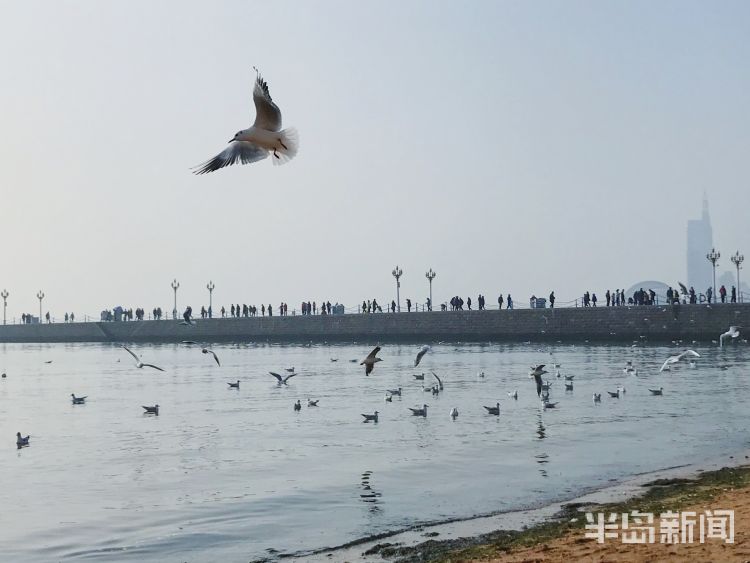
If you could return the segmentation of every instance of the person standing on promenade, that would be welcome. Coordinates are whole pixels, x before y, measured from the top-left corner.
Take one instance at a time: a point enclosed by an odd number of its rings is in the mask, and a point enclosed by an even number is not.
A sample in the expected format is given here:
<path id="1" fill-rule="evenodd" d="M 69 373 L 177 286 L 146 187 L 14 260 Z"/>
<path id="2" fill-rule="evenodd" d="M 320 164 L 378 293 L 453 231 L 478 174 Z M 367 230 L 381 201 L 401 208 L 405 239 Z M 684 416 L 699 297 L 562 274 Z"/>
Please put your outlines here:
<path id="1" fill-rule="evenodd" d="M 407 312 L 411 312 L 411 300 L 407 298 L 406 301 L 407 308 Z"/>
<path id="2" fill-rule="evenodd" d="M 607 307 L 611 306 L 610 305 L 611 299 L 611 295 L 610 290 L 607 290 L 605 294 L 606 304 Z"/>
<path id="3" fill-rule="evenodd" d="M 706 296 L 708 304 L 711 304 L 713 295 L 713 291 L 711 287 L 708 287 L 706 291 Z"/>
<path id="4" fill-rule="evenodd" d="M 504 302 L 502 293 L 500 294 L 498 298 L 499 311 L 500 310 L 502 310 L 503 306 L 503 302 Z"/>
<path id="5" fill-rule="evenodd" d="M 592 296 L 592 306 L 595 307 L 597 306 L 597 297 L 595 293 L 593 293 Z"/>
<path id="6" fill-rule="evenodd" d="M 272 307 L 270 303 L 269 303 L 267 308 L 268 316 L 271 317 L 272 317 Z"/>
<path id="7" fill-rule="evenodd" d="M 719 290 L 720 297 L 721 301 L 721 303 L 725 303 L 726 299 L 727 291 L 724 285 L 722 285 Z"/>
<path id="8" fill-rule="evenodd" d="M 732 303 L 736 303 L 737 301 L 737 295 L 736 288 L 737 287 L 733 286 L 731 288 L 731 293 L 730 302 Z"/>
<path id="9" fill-rule="evenodd" d="M 550 308 L 554 308 L 555 298 L 555 296 L 554 291 L 552 291 L 549 296 Z"/>
<path id="10" fill-rule="evenodd" d="M 513 309 L 513 302 L 512 298 L 510 294 L 508 294 L 507 299 L 507 309 Z"/>
<path id="11" fill-rule="evenodd" d="M 50 323 L 50 315 L 49 311 L 47 312 L 45 317 L 48 324 Z"/>

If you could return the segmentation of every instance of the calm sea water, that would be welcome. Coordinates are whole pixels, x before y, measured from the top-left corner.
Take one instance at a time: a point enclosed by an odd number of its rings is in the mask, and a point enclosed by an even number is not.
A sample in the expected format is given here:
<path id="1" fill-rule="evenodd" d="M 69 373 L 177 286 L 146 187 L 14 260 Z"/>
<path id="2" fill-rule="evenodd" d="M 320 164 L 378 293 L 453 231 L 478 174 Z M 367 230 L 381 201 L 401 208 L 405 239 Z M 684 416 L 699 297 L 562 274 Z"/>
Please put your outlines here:
<path id="1" fill-rule="evenodd" d="M 128 353 L 114 345 L 0 345 L 0 370 L 8 374 L 0 383 L 0 561 L 245 561 L 274 554 L 312 550 L 419 523 L 505 511 L 564 499 L 633 474 L 735 454 L 747 447 L 750 348 L 742 343 L 720 350 L 714 345 L 693 345 L 702 355 L 694 370 L 684 363 L 679 370 L 658 374 L 658 367 L 677 347 L 435 344 L 418 369 L 411 368 L 418 346 L 384 346 L 373 375 L 365 378 L 362 367 L 348 360 L 365 357 L 372 345 L 215 345 L 222 367 L 195 347 L 172 345 L 132 345 L 145 361 L 165 367 L 165 373 L 135 368 Z M 574 391 L 567 393 L 551 368 L 552 398 L 559 407 L 542 413 L 528 369 L 530 364 L 560 362 L 562 375 L 575 375 Z M 446 390 L 436 397 L 424 392 L 412 374 L 425 372 L 425 384 L 432 385 L 431 369 L 443 378 Z M 592 403 L 592 393 L 615 389 L 619 384 L 626 387 L 624 398 Z M 293 366 L 299 374 L 280 388 L 268 373 Z M 407 407 L 429 404 L 427 419 L 412 417 Z M 31 448 L 15 448 L 15 433 L 31 434 Z M 404 397 L 385 403 L 384 390 L 401 386 Z M 140 405 L 160 404 L 160 417 L 144 416 Z M 360 413 L 380 412 L 379 424 L 363 424 Z M 502 415 L 489 417 L 482 407 L 500 401 Z M 639 370 L 638 377 L 624 375 L 622 369 L 629 358 Z M 69 393 L 89 396 L 86 405 L 72 406 Z M 651 397 L 647 387 L 665 387 L 662 397 Z M 241 379 L 240 391 L 229 389 L 226 382 Z M 454 405 L 461 412 L 455 422 L 447 415 Z M 320 400 L 318 408 L 307 408 L 307 397 Z M 304 404 L 300 413 L 292 409 L 297 398 Z M 517 388 L 517 402 L 506 394 Z"/>

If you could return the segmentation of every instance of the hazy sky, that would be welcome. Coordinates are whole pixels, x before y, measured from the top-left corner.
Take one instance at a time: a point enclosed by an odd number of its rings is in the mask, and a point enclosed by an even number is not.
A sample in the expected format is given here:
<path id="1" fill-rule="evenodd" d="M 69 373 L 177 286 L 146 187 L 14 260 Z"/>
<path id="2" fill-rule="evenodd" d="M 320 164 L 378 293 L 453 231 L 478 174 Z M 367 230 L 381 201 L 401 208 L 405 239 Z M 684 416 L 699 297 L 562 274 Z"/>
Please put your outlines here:
<path id="1" fill-rule="evenodd" d="M 206 282 L 215 281 L 214 306 L 236 302 L 298 305 L 302 299 L 340 301 L 351 307 L 364 298 L 392 299 L 395 292 L 391 269 L 403 267 L 402 296 L 422 301 L 427 294 L 426 269 L 435 268 L 434 301 L 484 292 L 490 302 L 510 291 L 518 302 L 555 289 L 559 302 L 648 279 L 685 280 L 686 220 L 700 215 L 702 193 L 708 192 L 716 245 L 724 255 L 721 271 L 731 266 L 727 256 L 738 248 L 750 256 L 750 110 L 750 2 L 384 2 L 4 1 L 0 2 L 0 236 L 1 240 L 0 285 L 10 291 L 8 315 L 38 311 L 37 290 L 46 292 L 45 307 L 58 317 L 65 311 L 93 314 L 116 305 L 171 308 L 173 278 L 180 280 L 179 306 L 207 304 Z M 290 164 L 275 168 L 269 160 L 197 177 L 189 169 L 221 151 L 234 133 L 252 123 L 253 64 L 262 70 L 287 125 L 300 130 L 300 152 Z"/>

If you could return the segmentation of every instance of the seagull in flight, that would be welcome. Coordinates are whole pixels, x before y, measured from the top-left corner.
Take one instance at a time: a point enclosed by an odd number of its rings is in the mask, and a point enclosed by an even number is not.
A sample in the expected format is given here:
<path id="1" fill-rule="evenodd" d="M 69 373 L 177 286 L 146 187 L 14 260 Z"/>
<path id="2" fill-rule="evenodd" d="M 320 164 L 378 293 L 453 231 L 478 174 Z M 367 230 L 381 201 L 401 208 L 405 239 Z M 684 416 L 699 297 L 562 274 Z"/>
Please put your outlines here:
<path id="1" fill-rule="evenodd" d="M 433 370 L 432 375 L 434 376 L 438 383 L 439 390 L 442 391 L 444 388 L 443 384 L 441 380 Z"/>
<path id="2" fill-rule="evenodd" d="M 365 359 L 360 362 L 360 365 L 365 365 L 365 375 L 368 376 L 373 371 L 375 363 L 383 360 L 376 357 L 381 348 L 380 346 L 376 346 Z"/>
<path id="3" fill-rule="evenodd" d="M 216 353 L 211 350 L 207 348 L 203 348 L 202 351 L 203 354 L 211 354 L 216 362 L 218 366 L 220 366 L 220 362 Z"/>
<path id="4" fill-rule="evenodd" d="M 250 128 L 238 131 L 229 142 L 230 146 L 211 159 L 196 167 L 193 172 L 198 175 L 212 172 L 237 163 L 246 164 L 257 162 L 273 154 L 273 164 L 284 164 L 296 156 L 298 149 L 298 135 L 296 129 L 290 128 L 282 130 L 282 118 L 280 109 L 272 100 L 267 83 L 260 74 L 257 68 L 253 67 L 256 72 L 256 78 L 253 94 L 253 99 L 256 111 L 255 123 Z"/>
<path id="5" fill-rule="evenodd" d="M 292 373 L 290 374 L 284 377 L 283 378 L 280 374 L 273 372 L 269 372 L 269 374 L 273 376 L 277 379 L 278 383 L 278 385 L 287 385 L 287 381 L 291 378 L 297 375 L 298 374 Z"/>
<path id="6" fill-rule="evenodd" d="M 418 366 L 422 358 L 430 349 L 429 345 L 424 345 L 419 351 L 416 356 L 414 364 L 414 368 Z"/>
<path id="7" fill-rule="evenodd" d="M 164 371 L 163 369 L 155 365 L 142 362 L 139 356 L 135 354 L 135 353 L 125 346 L 122 347 L 136 360 L 136 364 L 135 364 L 137 368 L 142 368 L 147 367 L 155 369 L 159 371 Z"/>
<path id="8" fill-rule="evenodd" d="M 740 336 L 739 328 L 743 328 L 739 326 L 730 326 L 728 331 L 721 334 L 719 342 L 721 348 L 723 347 L 723 343 L 725 339 L 733 338 L 732 339 L 736 338 Z"/>
<path id="9" fill-rule="evenodd" d="M 700 357 L 700 355 L 696 352 L 691 349 L 689 349 L 679 354 L 671 356 L 666 360 L 662 366 L 659 371 L 661 372 L 666 370 L 670 370 L 672 365 L 689 356 Z"/>

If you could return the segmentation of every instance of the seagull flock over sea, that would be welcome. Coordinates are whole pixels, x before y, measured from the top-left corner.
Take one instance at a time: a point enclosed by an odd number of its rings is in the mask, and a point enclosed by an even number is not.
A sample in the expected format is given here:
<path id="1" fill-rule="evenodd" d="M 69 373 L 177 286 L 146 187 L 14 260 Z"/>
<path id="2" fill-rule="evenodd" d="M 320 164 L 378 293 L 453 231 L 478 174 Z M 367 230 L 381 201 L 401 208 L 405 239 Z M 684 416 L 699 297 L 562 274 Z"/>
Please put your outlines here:
<path id="1" fill-rule="evenodd" d="M 546 378 L 548 364 L 532 365 L 527 377 L 534 380 L 534 388 L 542 410 L 559 408 L 560 402 L 553 402 L 549 396 L 555 383 Z M 659 368 L 658 373 L 673 371 L 684 359 L 692 369 L 696 366 L 696 359 L 702 357 L 695 350 L 687 349 L 679 353 L 669 356 Z M 425 373 L 412 374 L 415 383 L 420 382 L 422 392 L 430 392 L 434 397 L 446 391 L 444 382 L 434 369 L 429 369 L 432 383 L 425 386 Z M 369 377 L 376 374 L 375 366 L 384 359 L 379 357 L 382 347 L 377 345 L 363 360 L 349 360 L 364 367 L 364 376 Z M 267 373 L 275 379 L 277 387 L 288 387 L 291 380 L 300 373 L 292 366 L 283 368 L 284 375 L 273 371 Z M 551 363 L 550 368 L 555 370 L 555 379 L 561 379 L 566 394 L 574 392 L 575 374 L 561 374 L 561 363 Z M 134 366 L 139 369 L 147 368 L 160 372 L 166 372 L 162 367 L 142 361 L 141 356 L 123 344 L 122 349 L 135 360 Z M 220 359 L 215 351 L 192 340 L 185 340 L 180 343 L 186 346 L 199 348 L 202 354 L 210 356 L 216 366 L 221 367 Z M 385 389 L 385 402 L 392 403 L 394 397 L 402 399 L 410 390 L 400 386 Z M 501 402 L 497 399 L 494 404 L 480 405 L 484 410 L 485 416 L 500 417 L 503 411 Z M 422 402 L 413 407 L 408 407 L 411 416 L 427 419 L 429 404 Z M 627 392 L 623 384 L 613 389 L 605 389 L 605 396 L 614 401 L 624 398 Z M 719 337 L 719 344 L 722 348 L 726 340 L 739 338 L 741 326 L 733 326 Z M 379 423 L 381 412 L 375 409 L 371 412 L 361 413 L 363 423 Z M 424 345 L 416 352 L 413 367 L 417 368 L 431 350 L 430 346 Z M 157 402 L 152 405 L 141 405 L 144 416 L 160 416 L 160 407 Z M 625 376 L 638 376 L 639 370 L 629 359 L 621 370 Z M 19 449 L 30 446 L 30 436 L 16 432 L 16 444 Z M 70 393 L 72 405 L 86 405 L 87 396 Z M 661 386 L 645 388 L 651 396 L 663 396 L 665 389 Z M 456 421 L 459 416 L 459 409 L 454 405 L 448 413 L 451 420 Z M 225 382 L 229 389 L 239 391 L 241 380 Z M 318 407 L 320 400 L 308 397 L 306 403 L 308 409 Z M 517 401 L 519 396 L 518 388 L 506 392 L 510 400 Z M 593 404 L 601 404 L 603 392 L 594 392 L 592 398 Z M 302 403 L 298 398 L 293 404 L 293 411 L 298 412 L 302 410 Z M 477 376 L 483 380 L 487 374 L 482 370 Z M 3 371 L 2 380 L 7 379 L 7 374 Z"/>

